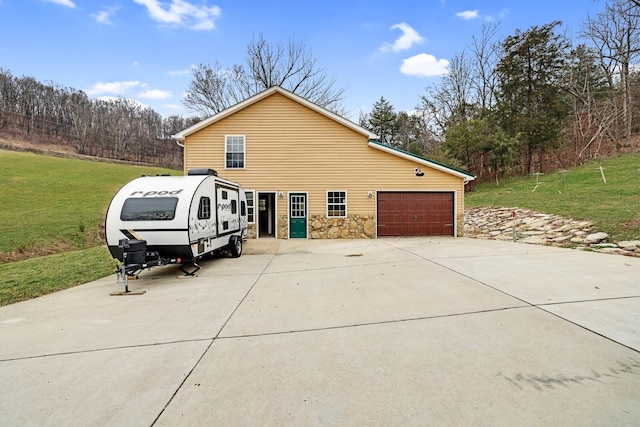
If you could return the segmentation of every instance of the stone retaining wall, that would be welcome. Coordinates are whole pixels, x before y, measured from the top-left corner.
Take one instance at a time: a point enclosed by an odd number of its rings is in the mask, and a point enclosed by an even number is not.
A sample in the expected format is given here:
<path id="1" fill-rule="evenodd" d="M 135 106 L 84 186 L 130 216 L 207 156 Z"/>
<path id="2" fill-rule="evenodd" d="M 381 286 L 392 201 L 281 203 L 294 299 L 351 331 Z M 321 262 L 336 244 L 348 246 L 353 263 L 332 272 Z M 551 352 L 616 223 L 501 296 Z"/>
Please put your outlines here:
<path id="1" fill-rule="evenodd" d="M 548 214 L 526 209 L 499 207 L 501 208 L 481 207 L 465 209 L 465 233 L 467 237 L 501 240 L 515 240 L 525 243 L 567 247 L 634 256 L 640 256 L 640 240 L 626 241 L 610 241 L 608 233 L 597 232 L 589 221 L 580 221 L 556 215 Z"/>

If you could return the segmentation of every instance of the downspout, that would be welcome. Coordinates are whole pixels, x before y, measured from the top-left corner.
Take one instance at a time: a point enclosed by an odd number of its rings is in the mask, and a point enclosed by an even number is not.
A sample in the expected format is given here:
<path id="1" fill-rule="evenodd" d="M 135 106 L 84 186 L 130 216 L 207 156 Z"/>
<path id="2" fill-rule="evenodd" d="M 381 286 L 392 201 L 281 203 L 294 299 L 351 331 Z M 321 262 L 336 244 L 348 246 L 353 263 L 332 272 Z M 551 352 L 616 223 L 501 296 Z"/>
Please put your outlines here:
<path id="1" fill-rule="evenodd" d="M 174 139 L 175 139 L 175 141 L 177 145 L 184 149 L 185 148 L 184 144 L 180 143 L 180 140 L 174 137 L 176 136 L 174 135 L 170 136 Z"/>
<path id="2" fill-rule="evenodd" d="M 185 146 L 183 143 L 181 143 L 179 139 L 175 138 L 175 135 L 170 136 L 175 139 L 176 144 L 183 149 L 183 172 L 186 176 L 186 167 L 184 155 L 184 151 L 186 151 Z M 184 139 L 183 140 L 184 142 Z"/>

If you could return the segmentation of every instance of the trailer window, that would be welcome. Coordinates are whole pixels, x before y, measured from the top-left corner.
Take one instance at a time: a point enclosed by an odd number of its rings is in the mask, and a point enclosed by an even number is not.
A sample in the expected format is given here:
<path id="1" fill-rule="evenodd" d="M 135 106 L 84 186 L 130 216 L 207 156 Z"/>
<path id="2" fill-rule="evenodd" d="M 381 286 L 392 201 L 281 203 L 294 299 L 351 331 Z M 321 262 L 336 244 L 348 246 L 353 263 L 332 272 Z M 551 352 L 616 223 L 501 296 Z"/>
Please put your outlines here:
<path id="1" fill-rule="evenodd" d="M 231 200 L 231 212 L 232 214 L 236 214 L 237 212 L 237 201 L 235 200 Z"/>
<path id="2" fill-rule="evenodd" d="M 120 217 L 121 221 L 145 221 L 172 220 L 175 218 L 175 214 L 178 198 L 172 197 L 155 197 L 153 198 L 129 198 L 125 200 Z"/>
<path id="3" fill-rule="evenodd" d="M 200 199 L 198 211 L 198 219 L 210 219 L 211 217 L 211 209 L 210 198 L 208 197 L 201 197 Z"/>

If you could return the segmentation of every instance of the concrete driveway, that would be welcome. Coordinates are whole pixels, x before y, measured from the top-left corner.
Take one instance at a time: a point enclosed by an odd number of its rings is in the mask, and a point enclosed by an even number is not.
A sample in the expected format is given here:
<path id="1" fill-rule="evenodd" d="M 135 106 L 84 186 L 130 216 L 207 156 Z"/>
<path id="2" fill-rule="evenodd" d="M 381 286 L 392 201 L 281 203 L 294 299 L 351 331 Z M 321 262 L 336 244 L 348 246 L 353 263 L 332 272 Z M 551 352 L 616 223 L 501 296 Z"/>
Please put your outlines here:
<path id="1" fill-rule="evenodd" d="M 113 276 L 37 299 L 0 308 L 0 426 L 147 426 L 151 425 L 280 426 L 348 425 L 355 426 L 460 425 L 640 425 L 640 259 L 507 242 L 448 238 L 389 238 L 370 241 L 248 241 L 242 258 L 207 260 L 197 278 L 182 278 L 175 266 L 150 271 L 129 284 L 132 290 L 147 290 L 143 295 L 109 296 L 120 289 Z"/>

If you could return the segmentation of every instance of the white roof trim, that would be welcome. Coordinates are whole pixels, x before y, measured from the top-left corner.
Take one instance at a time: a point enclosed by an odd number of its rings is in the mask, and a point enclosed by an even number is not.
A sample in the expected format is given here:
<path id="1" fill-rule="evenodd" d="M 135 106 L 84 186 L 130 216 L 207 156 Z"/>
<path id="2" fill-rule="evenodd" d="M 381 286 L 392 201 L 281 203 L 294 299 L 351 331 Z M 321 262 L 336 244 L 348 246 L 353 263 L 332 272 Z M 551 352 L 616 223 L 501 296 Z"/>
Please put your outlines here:
<path id="1" fill-rule="evenodd" d="M 456 170 L 425 159 L 422 159 L 416 156 L 396 150 L 379 143 L 369 141 L 368 146 L 382 151 L 429 167 L 464 179 L 465 184 L 475 179 L 475 176 L 461 172 Z"/>
<path id="2" fill-rule="evenodd" d="M 353 130 L 366 136 L 370 139 L 375 139 L 379 137 L 366 129 L 344 118 L 297 95 L 279 86 L 274 86 L 249 98 L 199 122 L 183 130 L 172 136 L 173 139 L 179 142 L 184 142 L 186 137 L 214 123 L 239 111 L 275 93 L 279 93 L 331 119 Z"/>

